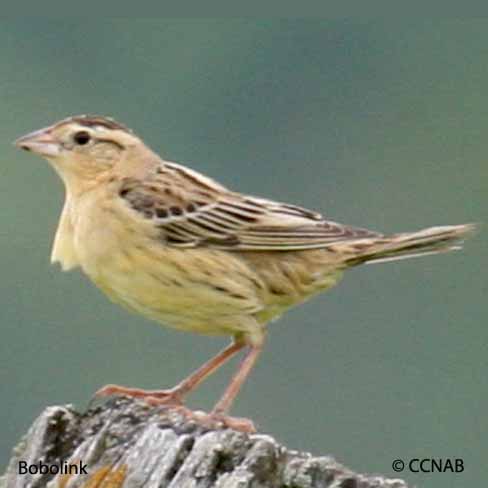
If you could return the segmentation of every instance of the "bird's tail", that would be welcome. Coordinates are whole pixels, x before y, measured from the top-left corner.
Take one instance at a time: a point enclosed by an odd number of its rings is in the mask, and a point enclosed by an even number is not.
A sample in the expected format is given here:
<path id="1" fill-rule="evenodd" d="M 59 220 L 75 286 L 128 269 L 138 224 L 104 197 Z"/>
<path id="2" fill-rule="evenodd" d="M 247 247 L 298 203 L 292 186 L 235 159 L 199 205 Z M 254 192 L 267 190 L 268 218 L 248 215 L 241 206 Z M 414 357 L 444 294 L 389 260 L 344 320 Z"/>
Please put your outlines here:
<path id="1" fill-rule="evenodd" d="M 346 259 L 346 264 L 353 266 L 358 264 L 383 262 L 431 254 L 441 253 L 461 249 L 463 239 L 473 233 L 476 228 L 475 224 L 433 227 L 410 233 L 403 233 L 373 238 L 362 239 L 348 243 L 354 255 Z"/>

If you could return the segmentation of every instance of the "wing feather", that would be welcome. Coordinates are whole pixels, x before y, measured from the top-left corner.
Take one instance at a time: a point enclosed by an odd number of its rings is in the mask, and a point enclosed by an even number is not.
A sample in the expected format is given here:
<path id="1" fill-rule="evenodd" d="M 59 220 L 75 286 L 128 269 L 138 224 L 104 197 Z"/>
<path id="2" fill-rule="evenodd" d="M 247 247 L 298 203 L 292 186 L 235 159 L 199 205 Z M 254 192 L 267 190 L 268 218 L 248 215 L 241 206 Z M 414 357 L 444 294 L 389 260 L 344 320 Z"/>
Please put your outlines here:
<path id="1" fill-rule="evenodd" d="M 318 213 L 296 206 L 232 192 L 223 187 L 212 180 L 182 166 L 170 162 L 161 165 L 153 176 L 147 180 L 125 179 L 122 183 L 119 194 L 132 208 L 145 218 L 151 219 L 161 232 L 161 239 L 169 246 L 190 247 L 206 246 L 218 249 L 252 251 L 262 250 L 279 251 L 314 249 L 324 247 L 334 242 L 380 236 L 380 234 L 365 229 L 346 226 L 325 219 Z"/>

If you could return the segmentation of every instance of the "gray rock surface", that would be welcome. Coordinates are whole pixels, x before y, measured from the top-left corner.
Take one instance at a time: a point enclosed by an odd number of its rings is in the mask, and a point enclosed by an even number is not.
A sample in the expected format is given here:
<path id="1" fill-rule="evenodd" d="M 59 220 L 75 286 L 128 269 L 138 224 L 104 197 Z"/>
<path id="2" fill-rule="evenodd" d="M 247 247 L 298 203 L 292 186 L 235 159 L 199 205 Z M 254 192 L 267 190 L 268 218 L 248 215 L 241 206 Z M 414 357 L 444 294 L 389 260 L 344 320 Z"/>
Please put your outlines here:
<path id="1" fill-rule="evenodd" d="M 76 487 L 97 488 L 300 488 L 408 488 L 403 480 L 357 474 L 326 456 L 316 457 L 306 453 L 293 451 L 279 444 L 270 436 L 259 434 L 250 435 L 224 428 L 219 430 L 208 429 L 170 409 L 149 407 L 143 402 L 119 397 L 80 414 L 69 406 L 48 407 L 35 421 L 26 435 L 14 449 L 11 461 L 4 476 L 0 478 L 0 488 L 72 488 Z M 19 461 L 24 461 L 29 465 L 63 466 L 72 465 L 79 471 L 80 464 L 85 465 L 87 473 L 57 474 L 19 474 Z"/>

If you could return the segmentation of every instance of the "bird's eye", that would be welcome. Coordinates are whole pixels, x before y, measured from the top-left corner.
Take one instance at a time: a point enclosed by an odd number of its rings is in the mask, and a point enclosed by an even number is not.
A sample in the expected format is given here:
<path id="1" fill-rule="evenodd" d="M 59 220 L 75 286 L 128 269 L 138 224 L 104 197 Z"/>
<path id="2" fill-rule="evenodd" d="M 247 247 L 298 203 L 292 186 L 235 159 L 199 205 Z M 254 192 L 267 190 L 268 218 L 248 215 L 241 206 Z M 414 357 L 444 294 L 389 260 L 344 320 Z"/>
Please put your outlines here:
<path id="1" fill-rule="evenodd" d="M 74 134 L 73 138 L 74 142 L 78 145 L 85 145 L 90 142 L 91 138 L 90 134 L 88 132 L 84 131 L 79 131 Z"/>

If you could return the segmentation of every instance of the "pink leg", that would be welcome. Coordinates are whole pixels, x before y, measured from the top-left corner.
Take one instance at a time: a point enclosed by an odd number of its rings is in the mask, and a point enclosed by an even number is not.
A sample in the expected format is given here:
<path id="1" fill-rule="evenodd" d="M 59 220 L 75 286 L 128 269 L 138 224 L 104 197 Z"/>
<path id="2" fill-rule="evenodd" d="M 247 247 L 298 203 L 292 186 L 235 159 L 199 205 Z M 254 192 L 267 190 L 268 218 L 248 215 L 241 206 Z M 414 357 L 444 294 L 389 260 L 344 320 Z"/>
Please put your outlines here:
<path id="1" fill-rule="evenodd" d="M 220 424 L 233 429 L 248 433 L 252 433 L 256 431 L 253 422 L 249 419 L 233 417 L 228 416 L 227 414 L 240 389 L 254 366 L 262 350 L 262 345 L 257 346 L 251 345 L 248 352 L 242 361 L 224 393 L 213 409 L 211 413 L 202 415 L 198 413 L 192 415 L 202 423 L 214 428 Z"/>
<path id="2" fill-rule="evenodd" d="M 212 414 L 219 415 L 225 415 L 231 407 L 237 395 L 253 368 L 262 350 L 262 346 L 250 346 L 250 349 L 242 361 L 224 393 L 212 410 Z"/>
<path id="3" fill-rule="evenodd" d="M 195 371 L 173 388 L 166 390 L 146 390 L 115 385 L 106 385 L 95 393 L 95 396 L 123 395 L 135 398 L 140 398 L 148 400 L 151 404 L 168 404 L 181 405 L 183 397 L 193 390 L 246 345 L 240 341 L 236 341 L 225 348 Z"/>

